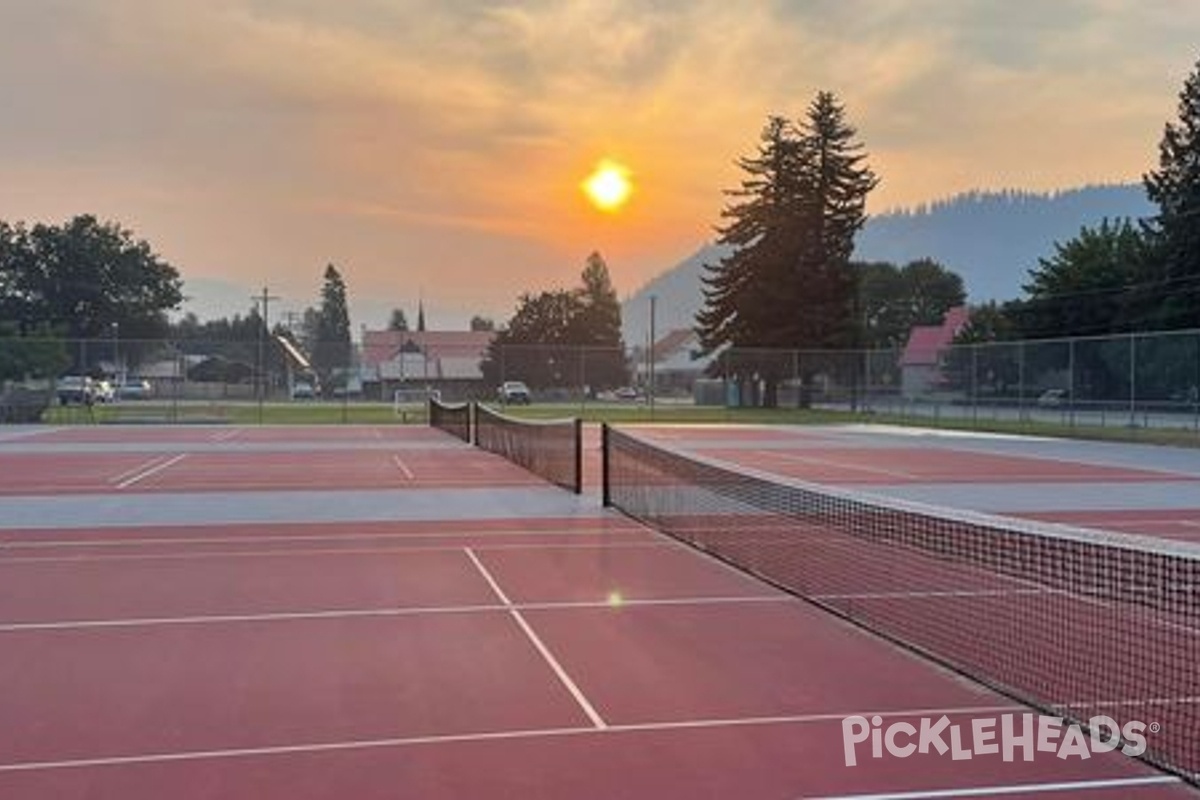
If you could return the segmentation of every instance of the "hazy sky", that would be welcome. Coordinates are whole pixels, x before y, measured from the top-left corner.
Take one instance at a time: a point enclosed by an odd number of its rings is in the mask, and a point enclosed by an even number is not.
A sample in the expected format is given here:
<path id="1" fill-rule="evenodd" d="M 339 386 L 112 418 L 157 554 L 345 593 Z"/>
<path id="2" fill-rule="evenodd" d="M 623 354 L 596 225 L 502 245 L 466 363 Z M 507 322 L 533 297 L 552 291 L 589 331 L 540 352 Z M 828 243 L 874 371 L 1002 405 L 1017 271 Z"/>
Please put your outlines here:
<path id="1" fill-rule="evenodd" d="M 1177 92 L 1200 55 L 1200 3 L 1195 0 L 679 0 L 492 3 L 479 0 L 0 0 L 0 219 L 57 222 L 86 211 L 131 227 L 195 284 L 198 308 L 212 281 L 226 282 L 237 301 L 265 282 L 293 310 L 315 302 L 324 265 L 333 261 L 348 281 L 356 321 L 382 324 L 384 310 L 399 304 L 414 320 L 417 297 L 423 295 L 432 327 L 461 325 L 475 312 L 506 320 L 519 293 L 575 285 L 589 251 L 601 251 L 623 296 L 711 239 L 726 189 L 737 184 L 736 157 L 751 152 L 768 113 L 798 117 L 819 88 L 842 98 L 883 182 L 870 201 L 876 211 L 978 188 L 1047 188 L 1138 179 L 1154 163 L 1163 124 L 1174 115 Z M 637 191 L 621 213 L 604 215 L 587 205 L 578 183 L 606 156 L 629 166 Z"/>

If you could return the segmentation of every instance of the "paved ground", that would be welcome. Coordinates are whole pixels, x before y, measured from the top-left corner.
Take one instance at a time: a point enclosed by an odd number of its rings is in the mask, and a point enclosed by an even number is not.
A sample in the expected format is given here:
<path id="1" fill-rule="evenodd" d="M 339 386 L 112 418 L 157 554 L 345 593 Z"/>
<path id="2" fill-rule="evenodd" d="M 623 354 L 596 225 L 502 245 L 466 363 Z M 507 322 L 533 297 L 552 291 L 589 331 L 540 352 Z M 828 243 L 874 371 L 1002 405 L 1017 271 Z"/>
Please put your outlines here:
<path id="1" fill-rule="evenodd" d="M 1179 781 L 1115 753 L 1064 759 L 1047 752 L 974 753 L 930 751 L 899 758 L 859 743 L 850 767 L 843 731 L 852 714 L 879 728 L 940 720 L 970 735 L 974 719 L 1036 726 L 1030 711 L 600 507 L 593 493 L 576 497 L 438 432 L 412 427 L 264 428 L 162 427 L 0 430 L 0 786 L 0 796 L 27 798 L 460 798 L 935 797 L 959 796 L 1192 797 Z M 858 477 L 883 469 L 931 477 L 906 462 L 861 461 L 852 453 L 880 442 L 840 433 L 836 463 L 783 462 Z M 1079 480 L 1157 486 L 1191 480 L 1146 464 L 1088 465 Z M 739 432 L 737 448 L 772 450 L 784 432 Z M 700 434 L 683 430 L 681 442 L 700 443 Z"/>

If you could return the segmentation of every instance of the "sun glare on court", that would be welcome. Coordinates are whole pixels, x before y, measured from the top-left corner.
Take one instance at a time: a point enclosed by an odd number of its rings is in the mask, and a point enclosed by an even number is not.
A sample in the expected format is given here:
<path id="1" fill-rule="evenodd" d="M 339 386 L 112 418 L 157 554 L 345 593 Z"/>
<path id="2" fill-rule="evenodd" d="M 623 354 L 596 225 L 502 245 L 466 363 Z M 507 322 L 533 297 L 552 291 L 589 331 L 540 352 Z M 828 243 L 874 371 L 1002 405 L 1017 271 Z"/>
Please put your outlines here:
<path id="1" fill-rule="evenodd" d="M 615 212 L 626 203 L 633 189 L 628 168 L 614 161 L 606 159 L 600 162 L 582 184 L 582 189 L 595 207 L 606 212 Z"/>

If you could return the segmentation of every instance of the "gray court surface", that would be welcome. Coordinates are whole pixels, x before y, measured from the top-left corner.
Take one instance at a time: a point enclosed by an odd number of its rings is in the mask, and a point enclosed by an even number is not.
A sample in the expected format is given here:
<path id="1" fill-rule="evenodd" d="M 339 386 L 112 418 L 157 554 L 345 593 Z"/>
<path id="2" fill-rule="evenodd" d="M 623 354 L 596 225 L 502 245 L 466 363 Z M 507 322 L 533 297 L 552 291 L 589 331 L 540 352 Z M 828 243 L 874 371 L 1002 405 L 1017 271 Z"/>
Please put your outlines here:
<path id="1" fill-rule="evenodd" d="M 220 524 L 399 521 L 436 519 L 440 520 L 565 518 L 599 516 L 602 512 L 593 501 L 584 500 L 552 486 L 523 488 L 434 488 L 418 490 L 355 490 L 212 493 L 155 493 L 120 495 L 73 495 L 38 497 L 0 497 L 0 529 L 103 528 L 121 526 Z"/>
<path id="2" fill-rule="evenodd" d="M 480 486 L 362 489 L 352 488 L 217 491 L 71 492 L 0 496 L 0 529 L 107 528 L 125 526 L 331 522 L 341 523 L 426 520 L 523 519 L 597 517 L 604 513 L 594 498 L 580 498 L 548 484 L 512 487 Z M 215 453 L 220 454 L 312 454 L 344 452 L 439 452 L 451 459 L 453 451 L 477 452 L 462 441 L 420 429 L 406 429 L 400 434 L 382 429 L 387 434 L 351 436 L 356 428 L 289 428 L 216 426 L 201 428 L 194 426 L 108 426 L 68 428 L 33 426 L 0 430 L 0 456 L 73 455 L 81 459 L 103 454 Z M 61 433 L 72 441 L 55 441 L 53 435 Z M 248 436 L 246 442 L 232 438 L 239 433 Z"/>
<path id="3" fill-rule="evenodd" d="M 950 482 L 888 482 L 844 484 L 842 489 L 958 509 L 1000 514 L 1062 511 L 1177 510 L 1200 510 L 1200 449 L 893 426 L 850 424 L 776 429 L 770 439 L 761 439 L 761 432 L 773 429 L 756 425 L 757 436 L 738 439 L 738 429 L 729 429 L 721 440 L 698 434 L 689 436 L 685 428 L 661 438 L 670 448 L 702 450 L 721 460 L 721 450 L 793 450 L 819 457 L 822 449 L 884 449 L 917 448 L 924 450 L 1031 458 L 1084 465 L 1156 472 L 1165 479 L 1148 482 L 1094 480 L 1039 482 L 966 480 Z"/>

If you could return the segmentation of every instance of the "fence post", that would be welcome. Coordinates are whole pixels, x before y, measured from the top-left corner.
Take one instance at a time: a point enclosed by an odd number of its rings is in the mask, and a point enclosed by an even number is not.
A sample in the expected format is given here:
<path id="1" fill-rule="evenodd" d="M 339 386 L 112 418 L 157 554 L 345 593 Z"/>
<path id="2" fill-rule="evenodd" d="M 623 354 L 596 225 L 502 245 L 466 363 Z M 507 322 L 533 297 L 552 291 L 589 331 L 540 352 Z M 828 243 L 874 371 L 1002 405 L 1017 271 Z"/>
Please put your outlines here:
<path id="1" fill-rule="evenodd" d="M 978 427 L 978 395 L 979 391 L 978 382 L 978 355 L 979 343 L 974 343 L 970 345 L 971 357 L 971 371 L 970 386 L 972 413 L 972 423 L 973 427 Z"/>
<path id="2" fill-rule="evenodd" d="M 1074 428 L 1076 423 L 1075 410 L 1075 388 L 1076 384 L 1075 375 L 1075 339 L 1071 338 L 1068 342 L 1068 388 L 1067 399 L 1069 411 L 1069 423 L 1070 427 Z"/>
<path id="3" fill-rule="evenodd" d="M 1130 333 L 1129 340 L 1129 427 L 1136 427 L 1136 333 Z"/>
<path id="4" fill-rule="evenodd" d="M 1018 417 L 1020 422 L 1026 422 L 1025 395 L 1025 343 L 1022 339 L 1018 344 Z"/>

